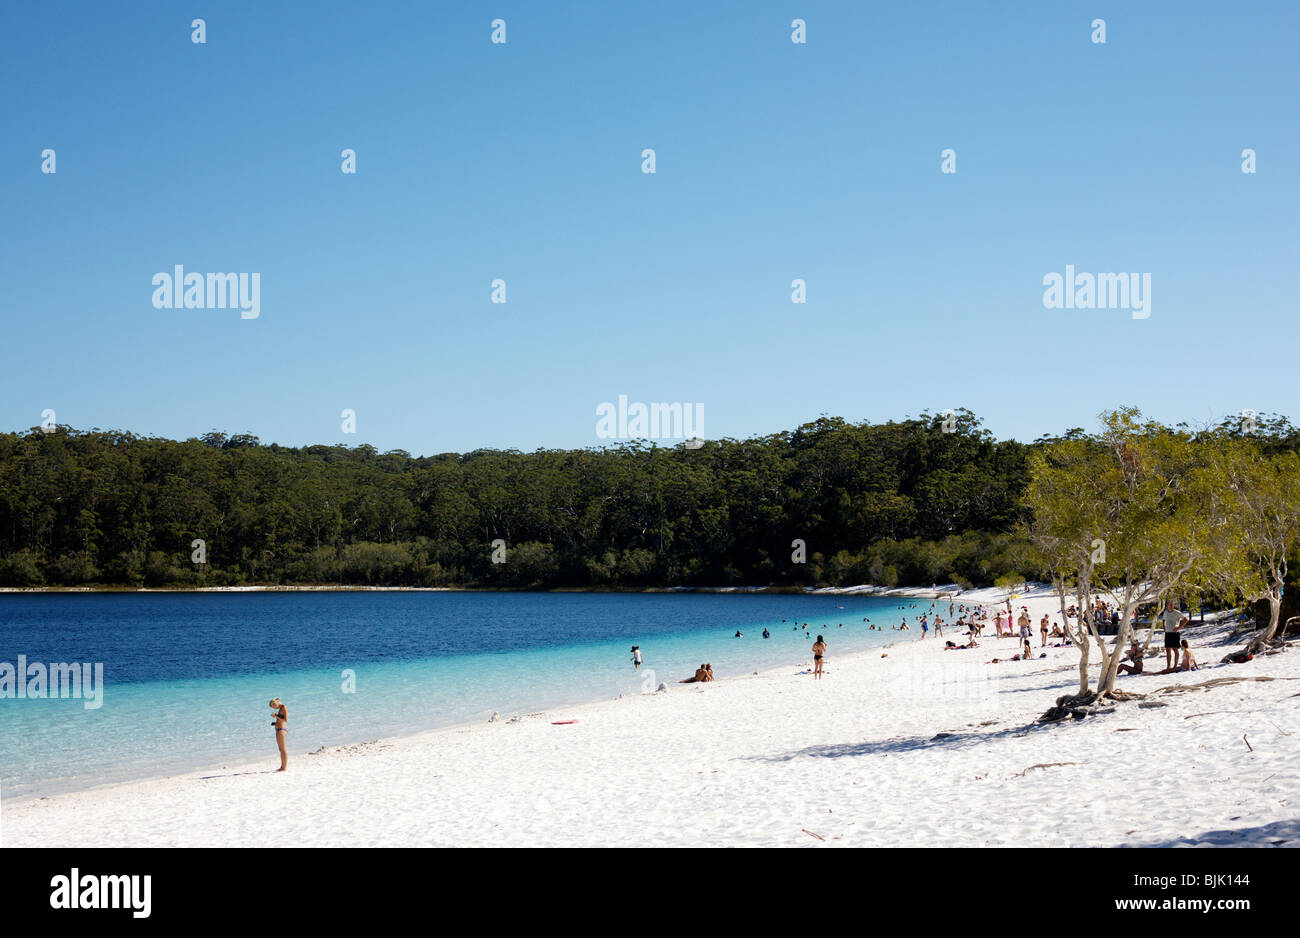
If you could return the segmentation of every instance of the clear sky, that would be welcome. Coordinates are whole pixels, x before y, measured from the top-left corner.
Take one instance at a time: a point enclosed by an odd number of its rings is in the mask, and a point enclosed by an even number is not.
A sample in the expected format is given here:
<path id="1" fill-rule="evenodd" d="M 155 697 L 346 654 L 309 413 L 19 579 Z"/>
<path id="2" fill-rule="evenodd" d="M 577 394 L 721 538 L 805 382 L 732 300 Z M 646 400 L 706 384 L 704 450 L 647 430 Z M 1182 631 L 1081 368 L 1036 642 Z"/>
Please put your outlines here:
<path id="1" fill-rule="evenodd" d="M 1300 150 L 1300 4 L 1164 2 L 772 2 L 204 3 L 6 4 L 0 9 L 0 281 L 4 287 L 0 430 L 26 430 L 53 408 L 59 423 L 186 439 L 214 428 L 287 444 L 343 441 L 422 454 L 487 447 L 595 446 L 597 405 L 618 399 L 703 403 L 706 438 L 774 433 L 825 414 L 878 421 L 967 406 L 998 436 L 1025 439 L 1095 422 L 1098 411 L 1130 402 L 1163 421 L 1204 421 L 1249 409 L 1300 416 L 1300 386 L 1294 375 Z M 237 310 L 154 309 L 152 277 L 179 264 L 188 272 L 259 272 L 261 316 L 244 321 Z M 1043 276 L 1064 270 L 1151 273 L 1150 318 L 1138 320 L 1122 309 L 1045 309 Z M 193 17 L 206 18 L 206 44 L 190 41 Z M 356 150 L 357 174 L 341 173 L 342 149 Z M 956 150 L 956 174 L 940 173 L 943 149 Z M 807 303 L 791 303 L 793 279 L 806 280 Z M 357 433 L 342 433 L 342 409 L 356 410 Z M 794 18 L 806 20 L 806 44 L 790 42 Z M 493 279 L 506 280 L 506 304 L 491 303 Z M 1257 151 L 1257 173 L 1241 172 L 1244 148 Z M 642 173 L 642 149 L 656 150 L 656 174 Z M 1106 19 L 1106 44 L 1091 42 L 1094 18 Z M 490 42 L 496 17 L 507 21 L 505 44 Z M 55 149 L 57 173 L 41 173 L 44 149 Z"/>

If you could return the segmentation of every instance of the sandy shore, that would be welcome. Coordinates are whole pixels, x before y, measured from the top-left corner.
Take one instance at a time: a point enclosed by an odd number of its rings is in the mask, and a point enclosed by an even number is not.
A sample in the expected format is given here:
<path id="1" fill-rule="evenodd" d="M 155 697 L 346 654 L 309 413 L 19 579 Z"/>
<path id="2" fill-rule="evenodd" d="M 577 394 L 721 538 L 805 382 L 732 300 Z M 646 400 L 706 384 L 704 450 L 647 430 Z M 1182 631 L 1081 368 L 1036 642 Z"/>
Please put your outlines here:
<path id="1" fill-rule="evenodd" d="M 979 649 L 944 652 L 941 640 L 904 632 L 887 651 L 837 657 L 832 633 L 825 680 L 813 682 L 806 661 L 757 675 L 726 677 L 711 685 L 673 685 L 671 690 L 494 723 L 297 755 L 283 774 L 270 747 L 264 763 L 5 804 L 0 829 L 4 846 L 349 846 L 440 845 L 763 846 L 1073 846 L 1300 843 L 1300 651 L 1292 650 L 1241 665 L 1217 665 L 1228 649 L 1226 627 L 1207 623 L 1188 633 L 1203 670 L 1185 675 L 1121 677 L 1121 686 L 1144 692 L 1227 677 L 1270 678 L 1154 697 L 1081 722 L 1043 726 L 1033 722 L 1060 695 L 1077 686 L 1077 651 L 1048 647 L 1044 659 L 987 664 L 1015 653 L 1015 641 L 986 638 Z M 1021 599 L 1036 619 L 1056 603 L 1040 592 Z M 988 600 L 1001 591 L 963 595 Z"/>

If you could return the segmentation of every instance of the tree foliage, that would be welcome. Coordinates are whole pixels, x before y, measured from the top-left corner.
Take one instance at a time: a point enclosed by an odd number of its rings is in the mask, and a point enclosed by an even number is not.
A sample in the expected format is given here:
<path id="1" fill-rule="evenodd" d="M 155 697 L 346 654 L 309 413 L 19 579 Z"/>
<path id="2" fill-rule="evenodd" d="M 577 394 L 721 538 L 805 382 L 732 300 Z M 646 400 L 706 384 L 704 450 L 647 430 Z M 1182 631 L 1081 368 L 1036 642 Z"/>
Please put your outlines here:
<path id="1" fill-rule="evenodd" d="M 985 585 L 1010 568 L 1022 569 L 1023 549 L 1013 529 L 1021 517 L 1027 446 L 997 441 L 966 411 L 949 423 L 932 416 L 874 425 L 824 417 L 791 431 L 749 440 L 723 439 L 694 450 L 635 442 L 605 449 L 516 451 L 489 450 L 421 457 L 362 446 L 285 447 L 216 431 L 183 442 L 95 430 L 0 434 L 0 585 L 317 583 L 474 586 L 520 588 L 679 585 L 960 582 Z M 491 563 L 494 539 L 507 542 L 506 563 Z M 807 564 L 791 562 L 795 538 L 807 544 Z M 192 563 L 194 540 L 205 541 L 206 565 Z"/>

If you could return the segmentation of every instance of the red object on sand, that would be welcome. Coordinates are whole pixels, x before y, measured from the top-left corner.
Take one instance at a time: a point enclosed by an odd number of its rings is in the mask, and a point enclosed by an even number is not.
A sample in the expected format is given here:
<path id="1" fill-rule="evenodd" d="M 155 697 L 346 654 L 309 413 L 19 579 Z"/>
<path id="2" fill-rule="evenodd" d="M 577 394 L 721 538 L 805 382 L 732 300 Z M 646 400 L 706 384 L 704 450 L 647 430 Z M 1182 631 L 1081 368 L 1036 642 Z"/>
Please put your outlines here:
<path id="1" fill-rule="evenodd" d="M 564 721 L 552 721 L 552 725 L 562 725 L 573 724 L 579 721 L 575 720 L 566 720 Z"/>

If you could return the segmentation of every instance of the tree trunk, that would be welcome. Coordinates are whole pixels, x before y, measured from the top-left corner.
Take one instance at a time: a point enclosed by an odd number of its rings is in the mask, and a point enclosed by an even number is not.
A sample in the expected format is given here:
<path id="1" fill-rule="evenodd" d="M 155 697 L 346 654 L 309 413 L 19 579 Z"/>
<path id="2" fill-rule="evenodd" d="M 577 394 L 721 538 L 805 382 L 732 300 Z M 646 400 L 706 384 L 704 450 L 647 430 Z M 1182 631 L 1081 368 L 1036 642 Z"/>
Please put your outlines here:
<path id="1" fill-rule="evenodd" d="M 1088 693 L 1088 678 L 1089 646 L 1086 632 L 1081 627 L 1077 631 L 1069 625 L 1069 617 L 1066 613 L 1066 585 L 1063 577 L 1055 578 L 1054 585 L 1056 586 L 1062 619 L 1062 629 L 1074 642 L 1078 647 L 1080 654 L 1079 672 L 1080 676 L 1079 696 Z"/>
<path id="2" fill-rule="evenodd" d="M 1092 594 L 1091 583 L 1093 568 L 1090 562 L 1081 566 L 1079 573 L 1078 587 L 1076 598 L 1078 617 L 1078 629 L 1080 657 L 1080 695 L 1089 694 L 1089 683 L 1087 670 L 1090 656 L 1090 632 L 1093 639 L 1098 638 L 1092 630 L 1091 615 Z"/>
<path id="3" fill-rule="evenodd" d="M 1089 642 L 1087 634 L 1080 630 L 1079 643 L 1080 656 L 1079 667 L 1080 683 L 1079 694 L 1083 695 L 1087 693 L 1089 688 L 1088 669 L 1089 661 Z"/>
<path id="4" fill-rule="evenodd" d="M 1109 694 L 1113 691 L 1118 671 L 1118 665 L 1132 630 L 1132 616 L 1135 610 L 1136 603 L 1126 597 L 1125 607 L 1123 612 L 1114 650 L 1107 656 L 1103 649 L 1104 663 L 1098 686 L 1098 695 Z M 1126 590 L 1130 595 L 1132 590 Z"/>
<path id="5" fill-rule="evenodd" d="M 1280 590 L 1275 587 L 1270 589 L 1267 597 L 1269 604 L 1269 624 L 1263 636 L 1263 642 L 1271 641 L 1277 631 L 1280 619 L 1281 599 Z"/>

